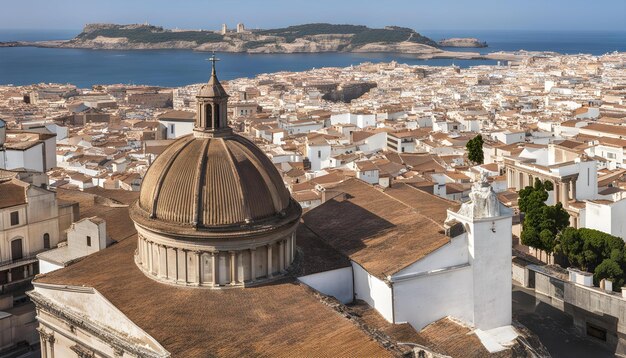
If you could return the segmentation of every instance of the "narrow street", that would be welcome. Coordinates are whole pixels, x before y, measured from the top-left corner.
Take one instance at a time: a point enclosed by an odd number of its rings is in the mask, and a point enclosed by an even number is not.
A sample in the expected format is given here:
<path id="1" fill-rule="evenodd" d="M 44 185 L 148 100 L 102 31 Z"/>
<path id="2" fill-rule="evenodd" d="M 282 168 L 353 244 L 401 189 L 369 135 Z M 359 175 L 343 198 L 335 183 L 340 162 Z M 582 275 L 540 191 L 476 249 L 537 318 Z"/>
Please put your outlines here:
<path id="1" fill-rule="evenodd" d="M 532 290 L 528 290 L 518 286 L 514 286 L 513 291 L 513 318 L 525 326 L 539 337 L 541 341 L 553 357 L 558 358 L 595 357 L 593 358 L 614 357 L 614 353 L 609 351 L 604 347 L 588 338 L 584 338 L 576 334 L 572 318 L 563 312 L 541 301 L 536 299 Z"/>

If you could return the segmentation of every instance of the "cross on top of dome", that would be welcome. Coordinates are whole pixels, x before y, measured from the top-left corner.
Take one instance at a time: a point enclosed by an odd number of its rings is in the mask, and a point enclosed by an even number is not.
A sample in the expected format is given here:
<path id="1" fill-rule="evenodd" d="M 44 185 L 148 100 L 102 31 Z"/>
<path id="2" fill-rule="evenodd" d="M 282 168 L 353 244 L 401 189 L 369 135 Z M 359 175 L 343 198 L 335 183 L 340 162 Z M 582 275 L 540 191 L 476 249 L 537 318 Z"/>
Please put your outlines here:
<path id="1" fill-rule="evenodd" d="M 220 59 L 215 57 L 215 52 L 212 52 L 212 56 L 210 58 L 206 59 L 212 63 L 212 75 L 213 77 L 216 73 L 215 66 L 216 62 L 220 61 Z"/>

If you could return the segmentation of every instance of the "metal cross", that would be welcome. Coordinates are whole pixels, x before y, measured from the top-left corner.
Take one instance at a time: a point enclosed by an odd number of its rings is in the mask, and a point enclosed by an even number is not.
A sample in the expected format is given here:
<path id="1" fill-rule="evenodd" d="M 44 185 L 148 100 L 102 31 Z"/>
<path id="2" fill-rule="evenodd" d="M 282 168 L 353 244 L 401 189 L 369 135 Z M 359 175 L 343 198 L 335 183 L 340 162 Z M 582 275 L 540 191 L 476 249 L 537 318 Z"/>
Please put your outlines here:
<path id="1" fill-rule="evenodd" d="M 220 59 L 215 57 L 215 53 L 213 50 L 211 58 L 206 59 L 212 63 L 212 72 L 215 73 L 215 63 L 218 61 L 220 61 Z"/>

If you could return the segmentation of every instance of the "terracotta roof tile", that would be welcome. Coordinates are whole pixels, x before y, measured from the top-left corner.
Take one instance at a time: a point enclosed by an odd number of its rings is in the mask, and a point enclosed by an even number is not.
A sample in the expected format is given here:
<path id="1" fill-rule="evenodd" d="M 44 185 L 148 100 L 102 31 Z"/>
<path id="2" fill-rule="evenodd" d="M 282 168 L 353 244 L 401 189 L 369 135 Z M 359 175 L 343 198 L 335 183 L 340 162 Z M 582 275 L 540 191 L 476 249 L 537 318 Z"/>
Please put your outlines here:
<path id="1" fill-rule="evenodd" d="M 449 242 L 449 238 L 444 235 L 442 223 L 420 213 L 391 196 L 358 179 L 350 179 L 333 188 L 333 191 L 341 191 L 348 195 L 344 201 L 341 195 L 332 199 L 304 214 L 304 224 L 332 246 L 376 276 L 382 278 L 395 273 Z"/>
<path id="2" fill-rule="evenodd" d="M 175 357 L 240 356 L 279 357 L 309 356 L 324 357 L 384 357 L 392 355 L 364 332 L 329 306 L 322 304 L 309 288 L 289 278 L 266 285 L 242 289 L 215 290 L 182 288 L 163 284 L 147 277 L 135 266 L 133 257 L 137 244 L 134 238 L 116 244 L 64 269 L 38 276 L 34 282 L 92 287 L 96 289 L 132 321 L 157 340 Z"/>

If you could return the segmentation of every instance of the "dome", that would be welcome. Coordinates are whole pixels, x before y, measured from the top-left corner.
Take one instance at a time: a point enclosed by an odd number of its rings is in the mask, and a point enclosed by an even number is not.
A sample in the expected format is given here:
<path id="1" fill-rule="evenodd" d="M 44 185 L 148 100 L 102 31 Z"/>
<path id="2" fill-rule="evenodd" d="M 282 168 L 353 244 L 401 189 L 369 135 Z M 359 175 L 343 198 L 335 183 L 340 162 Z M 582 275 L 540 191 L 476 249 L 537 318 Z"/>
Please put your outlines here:
<path id="1" fill-rule="evenodd" d="M 298 204 L 291 199 L 279 173 L 267 156 L 255 145 L 244 137 L 232 134 L 218 137 L 205 137 L 192 134 L 178 139 L 161 154 L 149 168 L 143 180 L 138 201 L 134 211 L 134 219 L 151 227 L 157 228 L 162 227 L 173 233 L 184 233 L 190 230 L 205 231 L 228 231 L 251 230 L 292 220 L 299 217 L 301 210 Z"/>
<path id="2" fill-rule="evenodd" d="M 216 57 L 212 56 L 213 68 L 209 82 L 203 86 L 197 96 L 196 114 L 193 132 L 174 141 L 151 165 L 143 178 L 139 198 L 130 209 L 130 215 L 137 229 L 138 247 L 134 258 L 138 267 L 151 278 L 166 283 L 188 286 L 216 288 L 227 287 L 244 287 L 275 279 L 287 273 L 296 256 L 296 231 L 302 212 L 300 205 L 291 198 L 278 171 L 266 155 L 248 139 L 234 133 L 228 125 L 228 96 L 218 80 L 215 71 Z"/>

